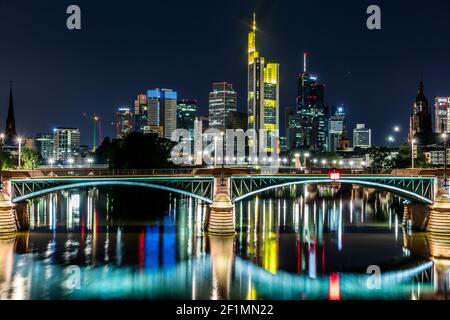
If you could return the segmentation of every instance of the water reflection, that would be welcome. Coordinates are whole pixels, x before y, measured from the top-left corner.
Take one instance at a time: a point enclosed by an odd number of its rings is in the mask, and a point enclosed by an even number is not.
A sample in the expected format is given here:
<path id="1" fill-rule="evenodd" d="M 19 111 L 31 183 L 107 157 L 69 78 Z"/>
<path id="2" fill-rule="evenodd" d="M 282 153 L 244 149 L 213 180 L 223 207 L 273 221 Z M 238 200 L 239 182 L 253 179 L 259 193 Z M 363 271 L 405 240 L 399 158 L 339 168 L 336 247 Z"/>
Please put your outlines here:
<path id="1" fill-rule="evenodd" d="M 113 190 L 93 189 L 87 191 L 75 190 L 54 193 L 34 201 L 31 207 L 30 232 L 8 239 L 0 240 L 0 299 L 266 299 L 446 299 L 449 285 L 450 240 L 417 233 L 407 232 L 400 227 L 401 200 L 388 194 L 360 188 L 335 186 L 327 187 L 310 186 L 292 187 L 275 191 L 236 205 L 235 210 L 237 233 L 235 237 L 224 238 L 210 237 L 202 233 L 202 223 L 205 213 L 205 205 L 195 199 L 174 197 L 162 200 L 163 206 L 156 205 L 157 197 L 146 190 L 140 199 L 151 199 L 155 202 L 139 201 L 132 213 L 124 212 L 120 202 L 127 204 L 128 198 L 121 199 Z M 379 289 L 370 288 L 367 284 L 368 279 L 367 268 L 373 265 L 379 266 L 382 272 Z"/>

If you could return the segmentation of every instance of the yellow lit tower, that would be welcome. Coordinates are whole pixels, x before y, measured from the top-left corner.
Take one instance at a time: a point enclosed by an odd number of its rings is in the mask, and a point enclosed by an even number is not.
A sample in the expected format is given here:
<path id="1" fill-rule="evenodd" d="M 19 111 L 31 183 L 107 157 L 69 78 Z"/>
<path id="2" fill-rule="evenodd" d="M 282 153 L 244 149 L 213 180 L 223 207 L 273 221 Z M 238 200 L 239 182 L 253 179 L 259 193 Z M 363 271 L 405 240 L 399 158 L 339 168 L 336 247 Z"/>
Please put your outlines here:
<path id="1" fill-rule="evenodd" d="M 256 34 L 257 30 L 256 23 L 256 16 L 254 13 L 252 28 L 248 36 L 248 119 L 249 129 L 259 130 L 262 126 L 264 120 L 262 111 L 264 107 L 264 65 L 264 58 L 260 57 L 259 53 L 256 46 Z"/>
<path id="2" fill-rule="evenodd" d="M 248 37 L 248 117 L 249 129 L 253 129 L 257 131 L 264 128 L 271 135 L 278 137 L 279 121 L 279 64 L 275 63 L 269 63 L 265 66 L 265 59 L 261 57 L 257 49 L 256 42 L 256 34 L 257 30 L 256 21 L 256 16 L 254 13 L 252 27 Z M 277 146 L 271 146 L 264 151 L 280 153 Z M 268 138 L 268 142 L 272 141 Z"/>

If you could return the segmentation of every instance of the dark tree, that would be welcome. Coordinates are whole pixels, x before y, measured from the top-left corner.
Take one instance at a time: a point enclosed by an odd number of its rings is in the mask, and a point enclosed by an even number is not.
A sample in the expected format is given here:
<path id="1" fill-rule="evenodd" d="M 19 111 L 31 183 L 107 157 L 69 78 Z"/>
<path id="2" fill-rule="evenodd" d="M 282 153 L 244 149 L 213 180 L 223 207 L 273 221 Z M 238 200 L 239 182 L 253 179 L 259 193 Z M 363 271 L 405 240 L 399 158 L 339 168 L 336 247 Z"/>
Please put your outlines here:
<path id="1" fill-rule="evenodd" d="M 163 168 L 173 166 L 169 159 L 171 150 L 176 144 L 169 140 L 161 138 L 155 133 L 146 134 L 138 133 L 131 133 L 125 137 L 120 139 L 115 139 L 110 142 L 105 139 L 101 146 L 97 150 L 96 155 L 98 161 L 106 158 L 111 169 L 136 169 Z"/>

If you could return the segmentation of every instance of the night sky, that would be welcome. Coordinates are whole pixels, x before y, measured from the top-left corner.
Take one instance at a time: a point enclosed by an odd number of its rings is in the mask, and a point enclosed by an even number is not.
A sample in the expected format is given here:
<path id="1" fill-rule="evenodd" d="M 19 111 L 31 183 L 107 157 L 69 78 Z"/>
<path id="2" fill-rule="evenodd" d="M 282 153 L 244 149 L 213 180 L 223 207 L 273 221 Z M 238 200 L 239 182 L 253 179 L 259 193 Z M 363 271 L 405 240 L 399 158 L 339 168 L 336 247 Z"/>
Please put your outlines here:
<path id="1" fill-rule="evenodd" d="M 8 103 L 9 79 L 14 81 L 16 122 L 20 135 L 32 137 L 39 132 L 48 132 L 58 125 L 80 127 L 83 144 L 92 144 L 92 125 L 81 113 L 98 114 L 102 119 L 103 136 L 112 136 L 115 107 L 132 105 L 137 94 L 153 87 L 170 88 L 178 91 L 179 98 L 199 99 L 200 113 L 207 114 L 207 99 L 213 82 L 227 81 L 232 83 L 239 94 L 238 105 L 241 110 L 246 109 L 247 38 L 252 12 L 256 10 L 259 32 L 257 40 L 259 50 L 266 60 L 281 63 L 281 117 L 284 107 L 295 105 L 297 75 L 302 69 L 302 52 L 309 51 L 308 69 L 326 85 L 326 104 L 331 105 L 343 103 L 348 107 L 350 130 L 356 122 L 365 123 L 372 128 L 375 143 L 383 143 L 395 124 L 401 125 L 406 139 L 411 103 L 415 97 L 419 80 L 423 77 L 426 94 L 433 105 L 435 95 L 450 96 L 450 0 L 404 1 L 374 1 L 354 0 L 338 1 L 268 0 L 148 1 L 52 0 L 0 0 L 0 125 L 4 127 Z M 72 4 L 80 5 L 82 12 L 82 31 L 69 31 L 66 27 L 66 7 Z M 380 5 L 382 12 L 382 30 L 372 32 L 366 28 L 366 9 L 371 4 Z"/>

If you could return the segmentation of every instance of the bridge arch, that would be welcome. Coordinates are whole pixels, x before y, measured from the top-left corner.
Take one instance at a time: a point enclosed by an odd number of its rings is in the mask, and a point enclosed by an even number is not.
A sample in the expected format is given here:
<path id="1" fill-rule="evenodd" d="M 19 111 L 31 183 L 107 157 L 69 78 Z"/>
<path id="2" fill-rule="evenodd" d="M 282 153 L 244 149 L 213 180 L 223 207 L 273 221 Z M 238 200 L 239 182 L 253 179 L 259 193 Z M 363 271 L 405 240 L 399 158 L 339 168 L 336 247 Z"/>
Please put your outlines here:
<path id="1" fill-rule="evenodd" d="M 358 185 L 360 186 L 374 188 L 385 191 L 390 192 L 407 200 L 420 203 L 427 204 L 433 204 L 433 200 L 420 195 L 411 191 L 394 186 L 382 184 L 377 182 L 353 179 L 341 179 L 337 180 L 327 179 L 310 179 L 312 180 L 293 181 L 270 186 L 255 190 L 234 199 L 233 200 L 234 203 L 238 202 L 263 192 L 289 186 L 311 184 L 324 184 L 337 183 Z"/>
<path id="2" fill-rule="evenodd" d="M 74 183 L 66 184 L 58 186 L 51 187 L 37 191 L 21 196 L 12 199 L 13 204 L 34 198 L 58 191 L 72 189 L 88 187 L 105 186 L 133 186 L 156 189 L 162 190 L 187 196 L 192 197 L 210 204 L 213 203 L 211 199 L 186 191 L 166 186 L 151 183 L 131 181 L 125 181 L 112 180 L 108 181 L 89 181 L 78 183 Z"/>

